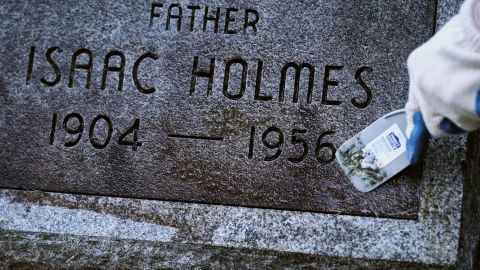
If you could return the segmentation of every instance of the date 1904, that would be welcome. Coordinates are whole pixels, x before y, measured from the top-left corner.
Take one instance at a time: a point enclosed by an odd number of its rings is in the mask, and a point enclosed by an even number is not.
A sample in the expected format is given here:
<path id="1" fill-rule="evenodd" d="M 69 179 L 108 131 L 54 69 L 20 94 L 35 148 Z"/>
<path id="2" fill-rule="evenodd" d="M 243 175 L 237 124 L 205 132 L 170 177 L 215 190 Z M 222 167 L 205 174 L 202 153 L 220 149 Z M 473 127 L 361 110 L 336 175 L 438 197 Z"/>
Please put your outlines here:
<path id="1" fill-rule="evenodd" d="M 88 130 L 88 137 L 91 145 L 97 149 L 103 149 L 107 147 L 111 141 L 113 132 L 113 124 L 110 118 L 106 115 L 100 114 L 93 119 L 90 124 Z M 86 124 L 84 119 L 79 113 L 69 113 L 63 117 L 63 127 L 66 137 L 64 141 L 64 147 L 72 147 L 80 143 L 82 137 L 85 129 Z M 120 145 L 131 146 L 133 151 L 137 151 L 137 147 L 142 146 L 142 142 L 138 140 L 138 132 L 140 128 L 140 120 L 135 118 L 133 125 L 129 127 L 126 131 L 119 136 L 117 142 Z M 58 114 L 53 112 L 52 118 L 49 144 L 51 145 L 55 142 L 57 130 L 56 130 Z M 104 135 L 102 132 L 103 138 L 99 138 L 98 134 L 96 134 L 101 122 L 104 122 L 103 127 L 107 129 Z"/>

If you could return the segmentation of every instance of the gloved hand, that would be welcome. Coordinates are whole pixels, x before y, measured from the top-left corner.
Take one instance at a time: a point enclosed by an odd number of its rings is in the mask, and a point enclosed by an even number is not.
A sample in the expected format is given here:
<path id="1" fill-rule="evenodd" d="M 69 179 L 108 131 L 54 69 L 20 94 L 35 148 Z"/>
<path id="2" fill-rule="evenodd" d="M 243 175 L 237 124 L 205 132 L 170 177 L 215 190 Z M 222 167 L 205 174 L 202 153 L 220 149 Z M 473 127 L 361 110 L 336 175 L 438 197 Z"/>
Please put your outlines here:
<path id="1" fill-rule="evenodd" d="M 406 105 L 407 121 L 407 153 L 411 164 L 419 164 L 422 160 L 428 145 L 430 135 L 438 137 L 472 131 L 480 127 L 480 22 L 480 0 L 467 0 L 463 4 L 459 14 L 452 18 L 434 37 L 411 53 L 407 61 L 410 80 L 408 101 Z"/>

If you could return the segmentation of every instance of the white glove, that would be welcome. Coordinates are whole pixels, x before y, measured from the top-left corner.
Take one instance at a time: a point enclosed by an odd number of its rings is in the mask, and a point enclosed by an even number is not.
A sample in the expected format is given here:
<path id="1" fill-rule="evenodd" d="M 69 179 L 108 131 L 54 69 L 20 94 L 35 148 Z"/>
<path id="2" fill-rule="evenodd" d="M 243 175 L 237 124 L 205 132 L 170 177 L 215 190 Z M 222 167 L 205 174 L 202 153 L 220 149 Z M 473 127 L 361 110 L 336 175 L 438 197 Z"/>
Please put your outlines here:
<path id="1" fill-rule="evenodd" d="M 411 53 L 408 59 L 408 68 L 410 80 L 410 85 L 408 101 L 406 105 L 407 119 L 407 127 L 406 132 L 408 140 L 407 145 L 408 156 L 412 164 L 418 164 L 421 160 L 428 144 L 429 134 L 437 137 L 475 130 L 480 127 L 480 28 L 476 23 L 480 13 L 480 0 L 467 0 L 462 6 L 459 14 L 453 18 L 436 34 L 427 42 Z"/>

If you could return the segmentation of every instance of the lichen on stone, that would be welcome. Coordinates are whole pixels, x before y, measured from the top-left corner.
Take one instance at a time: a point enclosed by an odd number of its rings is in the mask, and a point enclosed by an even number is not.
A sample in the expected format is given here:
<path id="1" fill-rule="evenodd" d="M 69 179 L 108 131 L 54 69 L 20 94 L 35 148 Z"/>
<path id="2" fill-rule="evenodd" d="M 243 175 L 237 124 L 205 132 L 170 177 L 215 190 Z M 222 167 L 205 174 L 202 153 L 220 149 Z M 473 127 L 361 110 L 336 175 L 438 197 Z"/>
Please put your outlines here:
<path id="1" fill-rule="evenodd" d="M 374 161 L 375 157 L 373 157 L 367 153 L 363 152 L 365 145 L 361 142 L 359 137 L 357 137 L 356 141 L 350 146 L 347 149 L 339 151 L 339 155 L 341 162 L 347 169 L 347 175 L 350 179 L 354 175 L 360 177 L 368 186 L 372 186 L 377 184 L 383 180 L 387 176 L 385 171 L 377 165 Z M 365 162 L 367 158 L 371 160 Z"/>

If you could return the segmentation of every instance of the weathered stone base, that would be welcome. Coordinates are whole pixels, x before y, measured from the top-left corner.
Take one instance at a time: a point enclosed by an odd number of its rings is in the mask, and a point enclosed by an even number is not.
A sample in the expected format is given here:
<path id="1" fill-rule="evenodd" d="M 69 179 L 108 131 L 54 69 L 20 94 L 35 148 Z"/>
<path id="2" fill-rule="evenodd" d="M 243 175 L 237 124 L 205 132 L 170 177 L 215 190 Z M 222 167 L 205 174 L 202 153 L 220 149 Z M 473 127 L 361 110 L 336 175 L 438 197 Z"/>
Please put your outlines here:
<path id="1" fill-rule="evenodd" d="M 404 269 L 450 269 L 436 265 L 427 266 L 423 264 L 389 261 L 354 259 L 315 256 L 298 253 L 274 252 L 243 249 L 223 248 L 198 245 L 180 244 L 171 244 L 155 242 L 123 240 L 107 238 L 39 233 L 30 233 L 11 231 L 0 231 L 0 251 L 0 268 L 13 269 L 88 269 L 106 268 L 111 269 L 250 269 L 319 269 L 340 270 L 363 269 L 367 270 Z"/>

